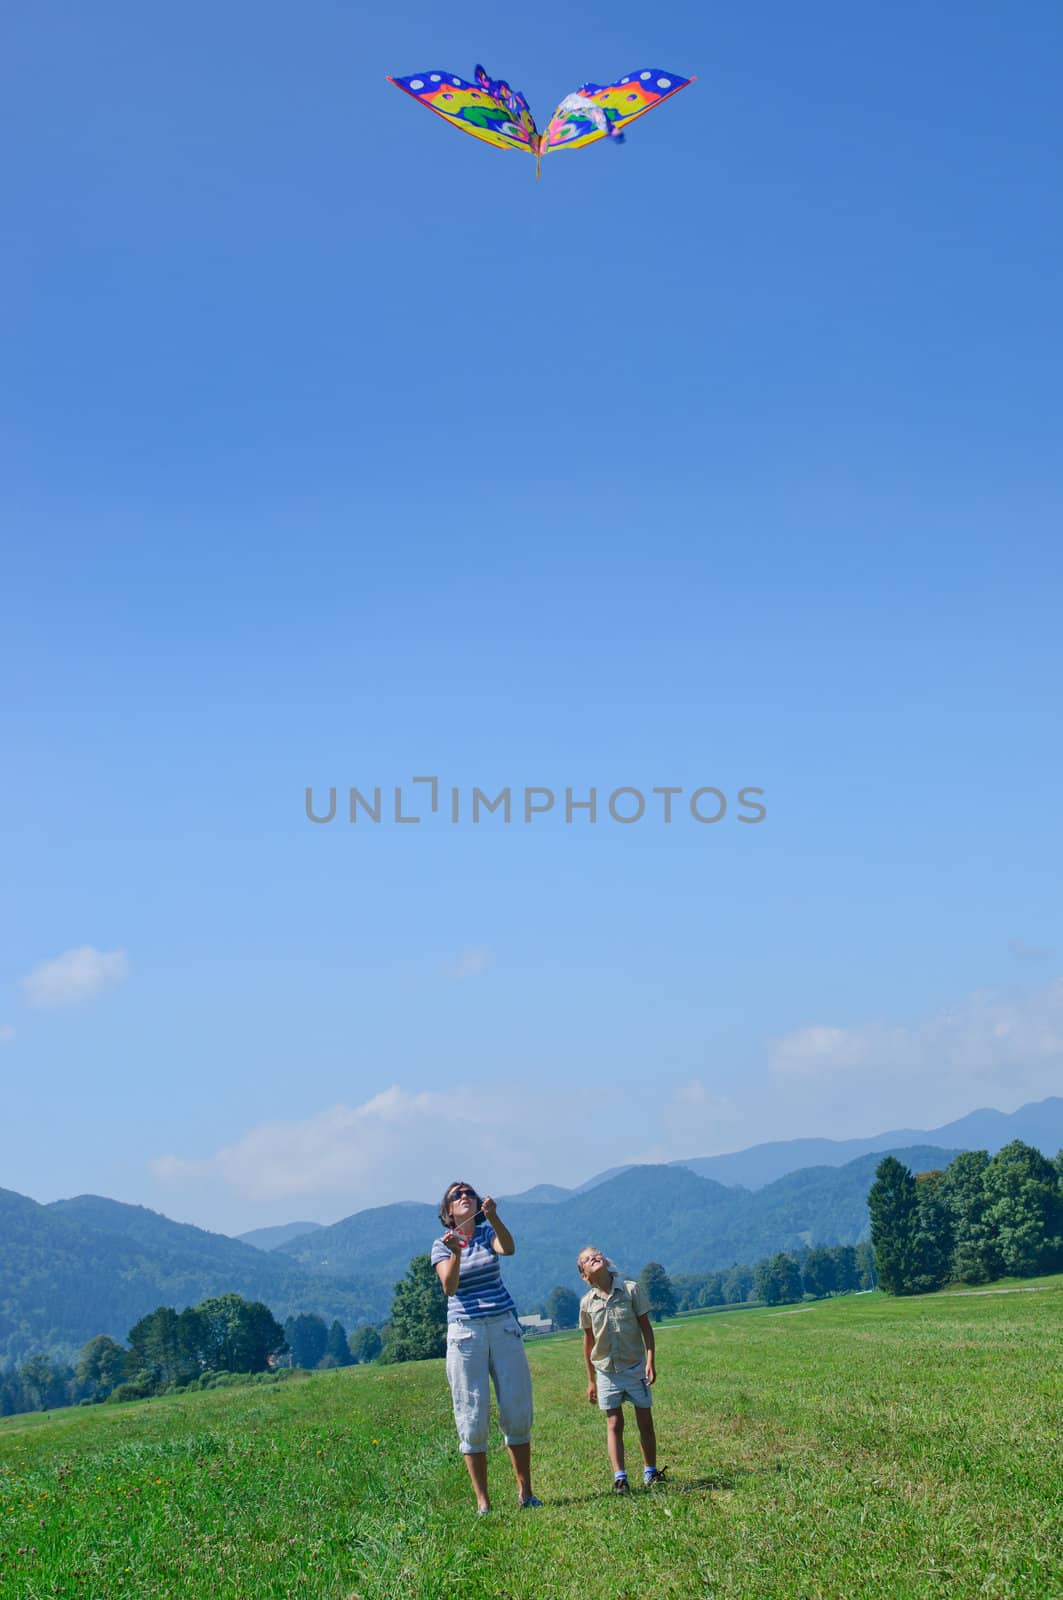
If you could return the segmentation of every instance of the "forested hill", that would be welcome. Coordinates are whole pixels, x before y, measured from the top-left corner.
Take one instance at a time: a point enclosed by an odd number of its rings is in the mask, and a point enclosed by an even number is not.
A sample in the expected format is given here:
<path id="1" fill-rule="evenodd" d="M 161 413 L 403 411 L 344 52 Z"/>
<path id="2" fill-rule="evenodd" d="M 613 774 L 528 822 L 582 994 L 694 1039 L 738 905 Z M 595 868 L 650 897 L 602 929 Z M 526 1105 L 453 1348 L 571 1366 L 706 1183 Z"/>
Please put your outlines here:
<path id="1" fill-rule="evenodd" d="M 149 1210 L 90 1195 L 45 1206 L 10 1191 L 0 1189 L 0 1360 L 21 1360 L 37 1350 L 73 1353 L 98 1332 L 124 1342 L 132 1324 L 162 1304 L 181 1308 L 209 1296 L 233 1291 L 248 1299 L 264 1301 L 279 1318 L 310 1310 L 351 1328 L 360 1321 L 379 1321 L 387 1309 L 391 1284 L 405 1266 L 405 1261 L 371 1292 L 339 1275 L 317 1275 L 293 1259 L 168 1219 Z"/>
<path id="2" fill-rule="evenodd" d="M 594 1242 L 636 1274 L 649 1259 L 661 1261 L 670 1273 L 717 1270 L 811 1243 L 855 1243 L 868 1236 L 867 1194 L 883 1152 L 875 1152 L 841 1168 L 821 1167 L 790 1174 L 754 1193 L 725 1186 L 672 1166 L 636 1166 L 570 1199 L 552 1204 L 508 1200 L 503 1214 L 518 1243 L 517 1255 L 505 1265 L 505 1275 L 521 1309 L 535 1309 L 556 1284 L 581 1288 L 574 1262 L 580 1247 Z M 441 1230 L 433 1206 L 408 1203 L 359 1212 L 308 1237 L 293 1239 L 275 1251 L 319 1271 L 372 1280 L 427 1248 Z M 916 1172 L 946 1166 L 957 1152 L 929 1145 L 891 1152 Z"/>
<path id="3" fill-rule="evenodd" d="M 441 1230 L 432 1205 L 410 1203 L 363 1211 L 268 1251 L 170 1219 L 149 1210 L 90 1195 L 46 1205 L 0 1189 L 0 1360 L 20 1361 L 40 1349 L 70 1356 L 96 1333 L 124 1341 L 134 1323 L 163 1304 L 179 1309 L 227 1291 L 265 1303 L 279 1319 L 309 1311 L 353 1329 L 359 1322 L 387 1320 L 394 1286 L 413 1256 L 425 1252 Z M 506 1266 L 506 1278 L 522 1311 L 538 1309 L 555 1284 L 581 1288 L 574 1264 L 579 1247 L 593 1241 L 636 1274 L 652 1258 L 674 1273 L 718 1270 L 807 1244 L 855 1243 L 868 1235 L 866 1198 L 881 1151 L 839 1168 L 821 1167 L 790 1174 L 753 1193 L 728 1187 L 674 1166 L 636 1166 L 568 1200 L 552 1204 L 509 1201 L 503 1213 L 518 1241 L 518 1254 Z M 922 1145 L 892 1152 L 914 1171 L 946 1166 L 956 1152 Z"/>

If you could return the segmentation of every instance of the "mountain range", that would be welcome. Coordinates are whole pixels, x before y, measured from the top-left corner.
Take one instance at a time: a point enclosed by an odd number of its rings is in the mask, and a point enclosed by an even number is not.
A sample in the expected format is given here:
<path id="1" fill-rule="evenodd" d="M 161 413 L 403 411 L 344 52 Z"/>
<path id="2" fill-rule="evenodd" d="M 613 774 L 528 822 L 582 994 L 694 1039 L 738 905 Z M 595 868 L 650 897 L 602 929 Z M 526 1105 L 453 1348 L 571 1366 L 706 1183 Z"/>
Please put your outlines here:
<path id="1" fill-rule="evenodd" d="M 1051 1097 L 1026 1104 L 1009 1114 L 985 1107 L 933 1129 L 896 1129 L 865 1138 L 842 1140 L 809 1138 L 763 1143 L 732 1153 L 669 1162 L 726 1185 L 757 1189 L 800 1169 L 815 1166 L 842 1166 L 864 1155 L 920 1145 L 933 1145 L 961 1150 L 986 1149 L 990 1155 L 1017 1138 L 1052 1156 L 1063 1147 L 1063 1097 Z M 544 1183 L 513 1198 L 551 1204 L 594 1187 L 631 1168 L 624 1166 L 606 1170 L 571 1191 Z"/>
<path id="2" fill-rule="evenodd" d="M 384 1299 L 339 1275 L 320 1276 L 281 1254 L 263 1252 L 237 1240 L 173 1221 L 151 1210 L 92 1195 L 44 1204 L 0 1188 L 0 1359 L 19 1361 L 40 1349 L 69 1356 L 97 1332 L 124 1341 L 134 1322 L 163 1304 L 179 1308 L 230 1291 L 265 1302 L 279 1318 L 311 1308 L 327 1318 L 339 1317 L 347 1327 L 380 1319 Z"/>
<path id="3" fill-rule="evenodd" d="M 868 1233 L 866 1197 L 883 1152 L 873 1152 L 839 1168 L 822 1166 L 791 1173 L 755 1192 L 724 1185 L 678 1166 L 633 1166 L 583 1192 L 549 1204 L 512 1198 L 498 1205 L 518 1244 L 517 1254 L 505 1263 L 504 1276 L 521 1310 L 537 1308 L 556 1284 L 581 1288 L 574 1261 L 581 1247 L 594 1242 L 628 1271 L 637 1273 L 648 1260 L 660 1261 L 670 1273 L 718 1270 L 812 1243 L 856 1243 Z M 312 1234 L 293 1238 L 271 1253 L 295 1260 L 308 1271 L 339 1275 L 362 1283 L 379 1282 L 399 1262 L 425 1251 L 442 1230 L 433 1205 L 404 1203 L 363 1211 Z M 958 1151 L 920 1145 L 891 1151 L 915 1171 L 945 1167 Z"/>
<path id="4" fill-rule="evenodd" d="M 1051 1097 L 1024 1105 L 1011 1114 L 984 1107 L 932 1130 L 893 1130 L 864 1138 L 844 1140 L 809 1138 L 762 1143 L 734 1153 L 674 1161 L 666 1165 L 685 1169 L 727 1186 L 757 1190 L 803 1168 L 823 1166 L 840 1167 L 868 1154 L 929 1145 L 958 1150 L 985 1149 L 991 1155 L 1013 1139 L 1020 1139 L 1050 1156 L 1063 1147 L 1063 1097 Z M 573 1199 L 632 1169 L 631 1164 L 607 1169 L 573 1188 L 543 1183 L 504 1199 L 503 1203 L 552 1205 Z M 241 1241 L 272 1250 L 322 1225 L 303 1222 L 253 1230 L 239 1236 Z"/>
<path id="5" fill-rule="evenodd" d="M 20 1361 L 40 1349 L 70 1358 L 89 1337 L 102 1332 L 124 1342 L 133 1323 L 162 1304 L 179 1308 L 230 1291 L 265 1302 L 280 1319 L 307 1310 L 352 1328 L 362 1322 L 382 1323 L 389 1313 L 393 1289 L 412 1256 L 425 1251 L 441 1230 L 432 1205 L 408 1202 L 361 1211 L 330 1226 L 297 1222 L 235 1239 L 176 1222 L 148 1209 L 92 1195 L 43 1204 L 0 1188 L 0 1361 Z M 791 1141 L 700 1161 L 618 1169 L 571 1190 L 544 1184 L 499 1203 L 519 1245 L 504 1271 L 521 1311 L 537 1309 L 556 1283 L 580 1289 L 574 1258 L 583 1245 L 596 1242 L 632 1273 L 653 1258 L 673 1273 L 716 1270 L 810 1243 L 854 1243 L 867 1236 L 866 1196 L 879 1160 L 888 1150 L 916 1171 L 946 1166 L 960 1148 L 996 1148 L 1018 1136 L 1052 1156 L 1063 1143 L 1063 1099 L 1054 1098 L 1011 1114 L 977 1112 L 936 1132 L 954 1136 L 948 1146 L 895 1134 L 864 1141 Z M 822 1157 L 828 1157 L 747 1188 L 718 1181 L 711 1170 L 760 1175 L 811 1152 Z M 718 1167 L 746 1158 L 745 1167 Z M 851 1145 L 864 1147 L 852 1160 Z"/>

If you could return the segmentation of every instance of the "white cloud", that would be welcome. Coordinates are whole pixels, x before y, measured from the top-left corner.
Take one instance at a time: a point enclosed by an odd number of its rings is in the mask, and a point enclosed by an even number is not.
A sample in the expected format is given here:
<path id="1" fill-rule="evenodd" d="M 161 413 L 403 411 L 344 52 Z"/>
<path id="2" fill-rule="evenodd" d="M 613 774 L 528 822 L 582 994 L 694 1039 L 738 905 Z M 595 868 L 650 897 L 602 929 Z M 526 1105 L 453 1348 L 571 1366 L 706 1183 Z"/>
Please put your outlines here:
<path id="1" fill-rule="evenodd" d="M 462 951 L 456 960 L 445 967 L 446 976 L 458 980 L 481 976 L 492 963 L 492 953 L 487 947 L 474 947 Z"/>
<path id="2" fill-rule="evenodd" d="M 150 1164 L 156 1179 L 171 1185 L 195 1184 L 209 1179 L 248 1199 L 273 1201 L 314 1195 L 347 1197 L 372 1205 L 429 1194 L 449 1181 L 454 1172 L 470 1166 L 499 1192 L 539 1181 L 548 1109 L 514 1101 L 513 1097 L 464 1086 L 412 1094 L 395 1085 L 356 1106 L 338 1105 L 304 1120 L 261 1124 L 230 1145 L 201 1160 L 166 1155 Z"/>
<path id="3" fill-rule="evenodd" d="M 82 946 L 65 952 L 53 960 L 41 963 L 19 981 L 30 1005 L 43 1008 L 57 1008 L 79 1003 L 101 990 L 124 981 L 129 972 L 129 962 L 125 950 L 101 951 L 89 946 Z"/>
<path id="4" fill-rule="evenodd" d="M 16 1031 L 14 1027 L 8 1024 L 0 1025 L 0 1044 L 6 1044 L 12 1042 L 16 1035 Z"/>
<path id="5" fill-rule="evenodd" d="M 913 1107 L 924 1097 L 912 1091 L 913 1080 L 920 1090 L 969 1089 L 972 1104 L 987 1095 L 1012 1103 L 1017 1094 L 1031 1098 L 1058 1092 L 1063 1064 L 1063 977 L 1044 986 L 1017 992 L 977 991 L 952 1007 L 905 1025 L 875 1021 L 849 1028 L 819 1023 L 801 1028 L 776 1042 L 769 1061 L 777 1083 L 856 1087 L 871 1080 L 885 1080 L 904 1091 Z"/>

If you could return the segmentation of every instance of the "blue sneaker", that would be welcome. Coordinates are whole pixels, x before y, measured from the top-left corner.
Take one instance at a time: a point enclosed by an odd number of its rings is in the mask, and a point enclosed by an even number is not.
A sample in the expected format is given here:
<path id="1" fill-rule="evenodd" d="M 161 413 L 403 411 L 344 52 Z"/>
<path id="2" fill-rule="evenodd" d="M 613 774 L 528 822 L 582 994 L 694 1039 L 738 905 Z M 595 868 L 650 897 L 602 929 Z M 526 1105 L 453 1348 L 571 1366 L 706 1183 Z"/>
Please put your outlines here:
<path id="1" fill-rule="evenodd" d="M 532 1509 L 541 1508 L 543 1504 L 534 1494 L 519 1499 L 518 1504 L 520 1509 Z"/>

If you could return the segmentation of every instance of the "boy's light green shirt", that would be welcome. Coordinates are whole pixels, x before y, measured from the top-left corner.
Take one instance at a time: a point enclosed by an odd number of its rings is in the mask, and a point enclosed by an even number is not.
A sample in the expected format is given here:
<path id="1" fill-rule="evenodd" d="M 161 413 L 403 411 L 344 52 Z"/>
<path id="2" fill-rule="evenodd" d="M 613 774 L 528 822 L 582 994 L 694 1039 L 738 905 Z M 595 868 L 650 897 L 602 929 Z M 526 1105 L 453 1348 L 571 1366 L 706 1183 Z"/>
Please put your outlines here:
<path id="1" fill-rule="evenodd" d="M 613 1277 L 611 1290 L 607 1293 L 592 1286 L 582 1299 L 580 1309 L 580 1327 L 593 1333 L 593 1343 L 589 1359 L 594 1367 L 608 1373 L 615 1373 L 642 1362 L 645 1356 L 645 1344 L 637 1318 L 649 1311 L 649 1303 L 644 1289 L 636 1280 L 624 1279 L 618 1275 Z"/>

